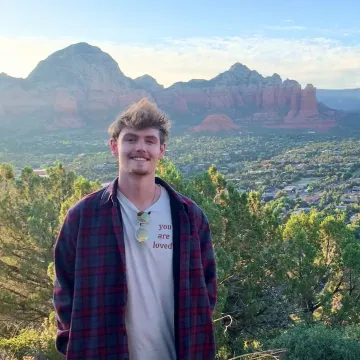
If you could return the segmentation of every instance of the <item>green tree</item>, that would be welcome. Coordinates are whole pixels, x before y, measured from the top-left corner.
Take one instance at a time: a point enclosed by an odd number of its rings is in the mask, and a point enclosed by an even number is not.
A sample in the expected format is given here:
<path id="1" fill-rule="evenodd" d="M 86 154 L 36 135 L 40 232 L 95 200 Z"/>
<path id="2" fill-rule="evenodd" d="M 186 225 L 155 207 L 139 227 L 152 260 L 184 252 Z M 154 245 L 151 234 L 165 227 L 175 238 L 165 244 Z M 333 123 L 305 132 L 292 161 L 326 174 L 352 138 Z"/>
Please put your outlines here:
<path id="1" fill-rule="evenodd" d="M 296 206 L 302 206 L 300 199 L 294 200 L 283 196 L 264 205 L 257 192 L 239 193 L 213 165 L 207 171 L 185 179 L 169 160 L 161 160 L 156 174 L 169 182 L 175 189 L 190 197 L 203 209 L 210 223 L 216 256 L 218 275 L 218 300 L 214 315 L 218 353 L 216 358 L 223 360 L 261 349 L 277 336 L 278 343 L 269 343 L 274 347 L 287 347 L 289 359 L 297 359 L 294 354 L 314 336 L 322 357 L 327 346 L 324 337 L 340 336 L 337 345 L 340 349 L 354 342 L 348 342 L 349 333 L 338 333 L 312 327 L 314 323 L 325 323 L 333 327 L 359 323 L 360 273 L 359 259 L 360 255 L 359 224 L 346 225 L 346 214 L 330 216 L 325 212 L 319 213 L 314 210 L 308 214 L 300 213 L 287 218 L 287 213 Z M 50 314 L 52 310 L 51 299 L 53 277 L 52 250 L 59 226 L 69 207 L 86 195 L 98 189 L 100 184 L 67 172 L 60 164 L 48 170 L 48 177 L 42 178 L 34 174 L 31 168 L 24 168 L 18 179 L 9 165 L 0 166 L 0 319 L 16 325 L 22 331 L 0 331 L 0 354 L 3 349 L 18 356 L 41 353 L 55 360 L 56 355 L 50 353 L 53 349 L 54 324 Z M 292 329 L 297 322 L 309 324 L 304 330 Z M 353 330 L 352 340 L 360 340 L 360 334 Z M 298 342 L 294 334 L 300 334 Z M 25 319 L 27 327 L 20 322 Z"/>
<path id="2" fill-rule="evenodd" d="M 259 337 L 264 337 L 266 332 L 273 332 L 277 334 L 278 329 L 286 326 L 289 322 L 287 305 L 283 300 L 281 285 L 283 273 L 277 257 L 282 251 L 282 240 L 277 219 L 269 210 L 265 212 L 258 193 L 241 194 L 232 186 L 226 183 L 224 176 L 219 173 L 215 166 L 211 166 L 208 171 L 198 175 L 192 179 L 182 180 L 171 164 L 164 164 L 159 173 L 163 178 L 171 183 L 176 183 L 176 188 L 181 189 L 184 194 L 191 197 L 204 211 L 210 222 L 217 263 L 219 296 L 215 313 L 217 346 L 219 359 L 226 359 L 233 353 L 239 354 L 244 352 L 244 344 L 254 341 Z M 232 325 L 223 333 L 230 321 Z"/>
<path id="3" fill-rule="evenodd" d="M 283 360 L 320 360 L 324 359 L 329 360 L 358 360 L 360 351 L 360 342 L 354 333 L 343 328 L 337 329 L 332 329 L 322 324 L 318 324 L 310 327 L 304 326 L 298 326 L 290 330 L 285 332 L 277 339 L 271 343 L 270 347 L 277 348 L 285 348 L 288 350 Z"/>
<path id="4" fill-rule="evenodd" d="M 358 321 L 357 308 L 354 302 L 359 293 L 357 286 L 359 279 L 359 266 L 356 260 L 359 255 L 360 245 L 356 239 L 353 231 L 344 223 L 343 219 L 330 216 L 322 218 L 315 210 L 308 214 L 301 213 L 291 216 L 284 228 L 283 234 L 286 251 L 283 259 L 286 270 L 288 291 L 296 306 L 295 317 L 311 322 L 315 319 L 333 322 L 346 321 L 346 316 L 352 315 L 352 321 Z"/>
<path id="5" fill-rule="evenodd" d="M 61 207 L 65 198 L 73 199 L 77 195 L 77 186 L 79 182 L 87 190 L 97 187 L 89 182 L 82 179 L 78 179 L 72 174 L 66 173 L 61 165 L 48 171 L 49 177 L 41 177 L 37 175 L 28 167 L 24 168 L 18 179 L 11 175 L 12 171 L 7 167 L 1 166 L 0 187 L 0 319 L 16 323 L 25 322 L 39 325 L 48 316 L 53 307 L 51 302 L 53 281 L 51 274 L 52 252 L 59 226 L 59 216 Z"/>

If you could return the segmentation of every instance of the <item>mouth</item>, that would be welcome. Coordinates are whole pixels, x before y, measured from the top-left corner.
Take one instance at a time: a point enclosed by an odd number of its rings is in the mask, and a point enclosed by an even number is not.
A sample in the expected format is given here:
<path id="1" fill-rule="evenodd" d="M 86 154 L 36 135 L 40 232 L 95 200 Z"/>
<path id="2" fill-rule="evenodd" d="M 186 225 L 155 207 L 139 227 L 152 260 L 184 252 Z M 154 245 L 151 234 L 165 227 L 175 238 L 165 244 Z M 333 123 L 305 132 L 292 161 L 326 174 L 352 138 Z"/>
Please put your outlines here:
<path id="1" fill-rule="evenodd" d="M 143 157 L 131 157 L 132 160 L 140 162 L 145 162 L 149 160 Z"/>

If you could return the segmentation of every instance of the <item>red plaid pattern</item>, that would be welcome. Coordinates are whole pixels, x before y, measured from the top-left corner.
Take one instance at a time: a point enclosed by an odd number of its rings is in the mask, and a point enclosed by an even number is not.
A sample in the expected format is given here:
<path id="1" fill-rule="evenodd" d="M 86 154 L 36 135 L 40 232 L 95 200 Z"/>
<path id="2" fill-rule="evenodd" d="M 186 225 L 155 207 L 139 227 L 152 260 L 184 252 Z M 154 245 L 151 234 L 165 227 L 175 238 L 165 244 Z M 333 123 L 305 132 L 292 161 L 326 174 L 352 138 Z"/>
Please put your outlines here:
<path id="1" fill-rule="evenodd" d="M 56 341 L 56 348 L 70 360 L 129 360 L 129 356 L 125 323 L 125 312 L 127 295 L 125 249 L 121 216 L 117 196 L 117 178 L 109 186 L 87 196 L 70 209 L 60 230 L 54 250 L 55 274 L 53 301 L 57 316 L 58 331 Z M 168 184 L 157 177 L 155 181 L 165 187 L 169 193 L 173 225 L 173 264 L 175 312 L 174 320 L 177 360 L 215 360 L 215 345 L 212 315 L 216 302 L 217 291 L 216 280 L 216 267 L 209 225 L 206 217 L 200 208 L 190 199 L 178 193 Z"/>

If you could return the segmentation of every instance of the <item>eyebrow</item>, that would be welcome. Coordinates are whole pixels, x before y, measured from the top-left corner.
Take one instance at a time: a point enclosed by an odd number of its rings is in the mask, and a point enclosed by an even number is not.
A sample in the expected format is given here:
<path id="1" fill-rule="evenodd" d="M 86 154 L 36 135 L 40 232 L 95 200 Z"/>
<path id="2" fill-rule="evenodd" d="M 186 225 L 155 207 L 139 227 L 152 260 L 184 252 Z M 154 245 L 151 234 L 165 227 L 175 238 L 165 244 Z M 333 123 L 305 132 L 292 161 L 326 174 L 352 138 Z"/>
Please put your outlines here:
<path id="1" fill-rule="evenodd" d="M 128 133 L 123 136 L 125 137 L 134 137 L 138 138 L 140 136 L 134 133 Z M 144 137 L 147 139 L 152 139 L 157 141 L 159 139 L 156 136 L 152 135 L 148 135 Z"/>

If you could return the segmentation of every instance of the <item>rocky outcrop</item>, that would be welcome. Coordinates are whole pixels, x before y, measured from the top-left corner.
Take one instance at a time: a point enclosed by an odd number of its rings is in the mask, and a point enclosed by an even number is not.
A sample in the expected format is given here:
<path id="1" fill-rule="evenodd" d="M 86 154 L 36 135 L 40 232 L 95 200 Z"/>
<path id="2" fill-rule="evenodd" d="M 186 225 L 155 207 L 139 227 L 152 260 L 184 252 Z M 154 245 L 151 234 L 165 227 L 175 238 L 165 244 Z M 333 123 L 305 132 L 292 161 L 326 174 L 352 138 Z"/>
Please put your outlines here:
<path id="1" fill-rule="evenodd" d="M 235 107 L 240 107 L 245 106 L 241 95 L 238 91 L 238 89 L 222 87 L 204 89 L 198 88 L 170 88 L 165 90 L 165 91 L 153 93 L 154 98 L 160 107 L 171 108 L 182 113 L 190 112 L 189 108 L 196 107 L 203 110 L 210 109 L 227 109 Z"/>
<path id="2" fill-rule="evenodd" d="M 47 130 L 54 130 L 57 128 L 81 128 L 84 124 L 80 116 L 79 115 L 77 102 L 75 97 L 69 94 L 69 93 L 66 89 L 58 88 L 55 94 L 55 98 L 53 104 L 54 117 L 54 121 L 46 126 Z"/>
<path id="3" fill-rule="evenodd" d="M 312 84 L 308 84 L 304 90 L 303 89 L 301 93 L 301 97 L 300 110 L 298 115 L 302 118 L 308 118 L 316 116 L 320 115 L 319 114 L 317 108 L 316 94 L 316 90 L 314 86 Z"/>
<path id="4" fill-rule="evenodd" d="M 316 89 L 310 84 L 308 84 L 305 89 L 301 90 L 299 87 L 292 95 L 290 111 L 285 118 L 285 123 L 292 123 L 303 122 L 318 116 L 319 114 L 317 107 L 316 96 Z"/>
<path id="5" fill-rule="evenodd" d="M 251 70 L 244 65 L 236 62 L 229 70 L 222 73 L 210 80 L 192 80 L 186 83 L 182 82 L 176 83 L 170 87 L 161 92 L 155 92 L 153 95 L 158 104 L 165 107 L 169 105 L 173 107 L 177 110 L 183 112 L 193 106 L 208 109 L 222 109 L 252 107 L 266 110 L 275 107 L 287 106 L 290 102 L 292 89 L 300 85 L 295 81 L 285 80 L 283 83 L 278 73 L 268 77 L 263 77 L 257 72 Z M 169 99 L 177 99 L 181 98 L 181 101 L 173 102 L 169 103 Z M 176 103 L 181 105 L 181 107 L 176 107 Z"/>
<path id="6" fill-rule="evenodd" d="M 146 74 L 144 75 L 134 79 L 134 82 L 140 87 L 138 88 L 144 89 L 148 91 L 160 91 L 164 89 L 165 88 L 161 85 L 157 83 L 156 79 L 155 79 L 149 75 Z"/>
<path id="7" fill-rule="evenodd" d="M 278 124 L 274 127 L 281 128 L 295 128 L 302 129 L 306 128 L 321 131 L 327 131 L 329 128 L 337 126 L 335 119 L 335 115 L 334 111 L 323 111 L 321 115 L 318 109 L 318 105 L 316 99 L 316 89 L 313 85 L 309 84 L 303 90 L 299 87 L 294 90 L 292 94 L 289 113 L 284 118 L 284 124 Z"/>
<path id="8" fill-rule="evenodd" d="M 213 114 L 208 116 L 203 120 L 201 124 L 192 128 L 191 130 L 195 132 L 212 132 L 229 131 L 238 130 L 241 128 L 236 124 L 234 123 L 232 119 L 228 116 L 224 114 Z"/>
<path id="9" fill-rule="evenodd" d="M 168 88 L 159 85 L 155 79 L 148 75 L 141 76 L 133 80 L 125 75 L 111 56 L 97 47 L 84 43 L 79 43 L 58 51 L 39 63 L 26 79 L 17 79 L 0 73 L 0 126 L 6 123 L 34 126 L 33 119 L 40 119 L 37 124 L 51 130 L 60 127 L 77 127 L 104 122 L 109 123 L 113 120 L 113 116 L 132 103 L 146 96 L 155 102 L 169 114 L 175 125 L 194 125 L 195 120 L 210 114 L 214 115 L 201 124 L 212 131 L 219 127 L 224 130 L 219 124 L 228 124 L 228 129 L 234 128 L 245 121 L 248 125 L 281 126 L 299 128 L 311 124 L 328 127 L 337 125 L 332 114 L 326 110 L 319 112 L 315 89 L 311 84 L 302 90 L 300 84 L 293 80 L 282 80 L 278 74 L 266 77 L 240 63 L 236 63 L 226 71 L 209 80 L 192 80 L 188 82 L 178 82 Z M 233 114 L 236 124 L 222 113 Z"/>
<path id="10" fill-rule="evenodd" d="M 109 55 L 96 46 L 92 46 L 86 43 L 78 43 L 67 47 L 52 54 L 47 58 L 39 63 L 29 75 L 27 80 L 39 86 L 43 85 L 60 87 L 60 86 L 72 89 L 99 89 L 97 90 L 124 88 L 130 89 L 135 87 L 134 81 L 123 74 L 115 60 Z"/>
<path id="11" fill-rule="evenodd" d="M 55 94 L 54 109 L 55 112 L 63 113 L 76 114 L 78 113 L 78 109 L 77 104 L 75 97 L 70 95 L 65 89 L 59 89 L 58 88 Z"/>
<path id="12" fill-rule="evenodd" d="M 4 74 L 0 74 L 0 108 L 4 109 L 0 113 L 0 125 L 6 121 L 13 124 L 21 122 L 21 126 L 26 125 L 30 114 L 35 114 L 39 118 L 43 117 L 45 129 L 67 128 L 86 126 L 87 121 L 104 118 L 98 114 L 112 110 L 116 112 L 144 97 L 151 97 L 147 91 L 139 87 L 132 79 L 125 76 L 121 71 L 117 63 L 109 55 L 98 48 L 84 43 L 79 43 L 58 51 L 39 63 L 26 79 L 15 79 Z M 11 121 L 13 118 L 20 121 Z"/>
<path id="13" fill-rule="evenodd" d="M 35 91 L 30 91 L 25 87 L 24 87 L 19 84 L 15 84 L 11 86 L 0 91 L 0 105 L 4 110 L 5 116 L 12 116 L 21 115 L 29 113 L 36 111 L 43 110 L 49 105 L 45 99 L 39 95 L 39 93 Z"/>
<path id="14" fill-rule="evenodd" d="M 287 115 L 284 119 L 285 124 L 286 123 L 291 123 L 299 113 L 301 101 L 301 86 L 294 88 L 291 95 L 290 109 Z"/>
<path id="15" fill-rule="evenodd" d="M 252 112 L 250 120 L 258 125 L 262 123 L 268 127 L 272 125 L 294 128 L 303 128 L 303 124 L 309 121 L 315 122 L 319 125 L 329 127 L 329 122 L 324 125 L 323 120 L 329 120 L 322 117 L 317 110 L 316 89 L 310 84 L 303 90 L 298 82 L 287 79 L 283 82 L 279 75 L 275 74 L 269 77 L 262 77 L 257 71 L 252 71 L 242 64 L 237 63 L 227 71 L 210 80 L 192 80 L 187 83 L 179 82 L 164 91 L 153 93 L 154 98 L 161 107 L 184 114 L 191 114 L 191 109 L 200 109 L 207 112 L 211 111 L 218 112 L 225 109 L 234 109 L 235 112 L 244 113 Z M 249 115 L 243 118 L 249 119 Z"/>

